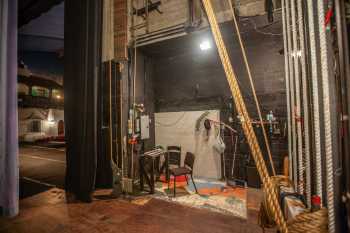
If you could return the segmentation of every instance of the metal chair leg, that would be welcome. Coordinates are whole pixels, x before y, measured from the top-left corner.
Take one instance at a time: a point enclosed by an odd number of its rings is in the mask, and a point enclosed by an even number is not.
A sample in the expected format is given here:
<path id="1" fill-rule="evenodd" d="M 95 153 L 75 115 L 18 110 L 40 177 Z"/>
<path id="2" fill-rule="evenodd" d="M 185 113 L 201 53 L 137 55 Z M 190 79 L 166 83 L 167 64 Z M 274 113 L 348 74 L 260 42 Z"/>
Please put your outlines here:
<path id="1" fill-rule="evenodd" d="M 196 193 L 198 193 L 194 180 L 192 174 L 191 175 L 191 179 L 195 189 Z"/>
<path id="2" fill-rule="evenodd" d="M 187 174 L 185 176 L 187 184 L 188 186 L 189 184 Z"/>
<path id="3" fill-rule="evenodd" d="M 170 190 L 170 178 L 166 181 L 168 181 L 168 190 Z"/>

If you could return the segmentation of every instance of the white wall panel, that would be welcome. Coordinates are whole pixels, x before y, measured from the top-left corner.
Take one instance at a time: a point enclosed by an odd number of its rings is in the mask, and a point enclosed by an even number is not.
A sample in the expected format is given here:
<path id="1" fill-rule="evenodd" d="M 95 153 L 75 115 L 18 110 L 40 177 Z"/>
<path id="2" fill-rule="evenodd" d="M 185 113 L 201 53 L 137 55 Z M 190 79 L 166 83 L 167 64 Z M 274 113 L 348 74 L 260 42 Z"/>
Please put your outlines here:
<path id="1" fill-rule="evenodd" d="M 213 146 L 216 141 L 216 137 L 219 129 L 213 126 L 208 135 L 203 125 L 203 120 L 200 126 L 200 131 L 195 131 L 196 120 L 206 111 L 188 111 L 186 112 L 173 112 L 155 113 L 155 137 L 156 145 L 162 145 L 165 149 L 167 146 L 174 145 L 181 146 L 182 152 L 182 165 L 187 151 L 194 153 L 196 157 L 194 171 L 194 177 L 201 177 L 217 179 L 221 178 L 221 169 L 220 154 L 213 149 Z M 220 114 L 219 110 L 210 110 L 209 113 L 208 118 L 218 121 L 220 120 Z"/>

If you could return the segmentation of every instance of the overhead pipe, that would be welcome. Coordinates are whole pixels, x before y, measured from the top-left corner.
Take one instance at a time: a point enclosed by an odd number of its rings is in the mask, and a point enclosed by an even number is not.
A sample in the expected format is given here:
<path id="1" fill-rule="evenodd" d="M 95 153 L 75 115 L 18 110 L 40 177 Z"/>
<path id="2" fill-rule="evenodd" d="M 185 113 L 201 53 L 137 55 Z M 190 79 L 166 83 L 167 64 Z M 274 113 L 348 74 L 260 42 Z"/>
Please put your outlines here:
<path id="1" fill-rule="evenodd" d="M 305 47 L 304 23 L 303 10 L 303 0 L 297 0 L 298 22 L 298 29 L 300 38 L 299 40 L 300 44 L 300 48 L 301 54 L 300 53 L 301 69 L 302 90 L 303 102 L 303 115 L 304 131 L 305 153 L 305 167 L 306 181 L 305 190 L 307 203 L 309 208 L 311 207 L 311 175 L 310 152 L 310 139 L 309 108 L 309 100 L 307 74 L 306 54 Z"/>
<path id="2" fill-rule="evenodd" d="M 324 113 L 323 111 L 324 123 L 325 152 L 326 164 L 326 185 L 328 214 L 329 228 L 329 233 L 334 233 L 335 231 L 334 199 L 334 184 L 333 153 L 334 155 L 333 147 L 332 134 L 333 132 L 331 124 L 331 118 L 330 95 L 330 88 L 329 84 L 330 80 L 329 71 L 329 62 L 328 57 L 329 57 L 327 41 L 327 34 L 324 17 L 325 15 L 325 8 L 323 0 L 317 0 L 318 23 L 319 29 L 320 49 L 321 67 L 322 81 L 323 101 L 323 105 Z"/>
<path id="3" fill-rule="evenodd" d="M 323 195 L 322 186 L 322 171 L 321 148 L 320 123 L 319 96 L 318 75 L 319 77 L 318 71 L 317 60 L 318 62 L 316 51 L 317 51 L 316 42 L 315 25 L 314 14 L 315 14 L 314 10 L 313 1 L 309 0 L 311 1 L 307 1 L 307 5 L 309 32 L 309 38 L 311 62 L 311 74 L 312 98 L 313 114 L 312 112 L 314 135 L 314 157 L 315 159 L 314 164 L 315 164 L 314 168 L 316 180 L 316 193 L 322 200 Z"/>

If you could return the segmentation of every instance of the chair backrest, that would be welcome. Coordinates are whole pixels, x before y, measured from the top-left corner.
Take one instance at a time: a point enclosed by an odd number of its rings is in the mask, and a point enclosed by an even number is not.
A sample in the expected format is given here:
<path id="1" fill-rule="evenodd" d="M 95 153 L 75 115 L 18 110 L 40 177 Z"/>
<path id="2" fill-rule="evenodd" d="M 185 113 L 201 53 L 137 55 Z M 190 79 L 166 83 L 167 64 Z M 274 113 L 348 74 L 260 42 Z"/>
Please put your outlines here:
<path id="1" fill-rule="evenodd" d="M 168 146 L 167 149 L 168 157 L 168 161 L 169 165 L 172 164 L 172 165 L 176 165 L 180 166 L 181 164 L 181 147 L 177 146 Z"/>
<path id="2" fill-rule="evenodd" d="M 184 163 L 184 165 L 190 168 L 191 168 L 192 171 L 193 169 L 195 159 L 195 155 L 193 153 L 189 152 L 187 152 L 186 155 Z"/>

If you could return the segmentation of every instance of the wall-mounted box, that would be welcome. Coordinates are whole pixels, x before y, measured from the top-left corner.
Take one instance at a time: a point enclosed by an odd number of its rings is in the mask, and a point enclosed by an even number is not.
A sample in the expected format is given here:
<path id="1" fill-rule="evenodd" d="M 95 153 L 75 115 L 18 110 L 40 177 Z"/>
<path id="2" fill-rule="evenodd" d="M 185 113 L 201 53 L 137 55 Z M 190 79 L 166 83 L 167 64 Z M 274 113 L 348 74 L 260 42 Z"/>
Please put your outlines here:
<path id="1" fill-rule="evenodd" d="M 141 118 L 140 122 L 141 126 L 141 137 L 142 141 L 144 139 L 148 139 L 150 138 L 149 125 L 150 122 L 149 117 L 148 115 L 142 115 Z"/>

